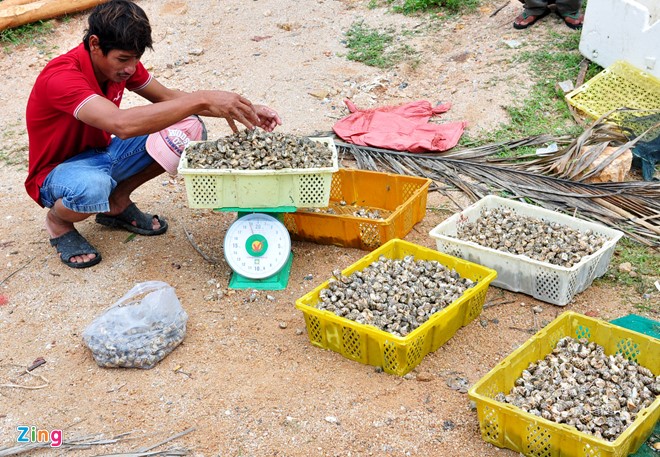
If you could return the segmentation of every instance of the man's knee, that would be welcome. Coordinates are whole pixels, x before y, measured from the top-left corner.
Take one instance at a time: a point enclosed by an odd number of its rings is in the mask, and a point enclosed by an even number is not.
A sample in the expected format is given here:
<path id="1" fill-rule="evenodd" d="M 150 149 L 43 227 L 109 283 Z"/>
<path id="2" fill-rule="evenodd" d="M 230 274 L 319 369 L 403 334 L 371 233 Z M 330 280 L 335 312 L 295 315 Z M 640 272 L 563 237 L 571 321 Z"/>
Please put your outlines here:
<path id="1" fill-rule="evenodd" d="M 109 197 L 117 183 L 108 176 L 101 174 L 93 174 L 68 186 L 68 191 L 62 196 L 62 200 L 65 207 L 75 212 L 88 213 L 105 212 L 110 210 Z"/>

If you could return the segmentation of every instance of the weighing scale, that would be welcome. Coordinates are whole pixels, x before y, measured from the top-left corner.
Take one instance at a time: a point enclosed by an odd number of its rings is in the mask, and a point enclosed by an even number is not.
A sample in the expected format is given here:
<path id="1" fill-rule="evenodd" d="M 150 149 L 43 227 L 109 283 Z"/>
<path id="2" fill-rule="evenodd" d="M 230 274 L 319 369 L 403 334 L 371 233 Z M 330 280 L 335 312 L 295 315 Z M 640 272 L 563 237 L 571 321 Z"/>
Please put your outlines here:
<path id="1" fill-rule="evenodd" d="M 221 211 L 238 211 L 238 217 L 227 230 L 223 244 L 224 257 L 233 271 L 229 285 L 229 289 L 282 290 L 286 288 L 288 282 L 293 256 L 291 249 L 291 239 L 288 231 L 282 221 L 282 213 L 287 212 L 294 212 L 296 207 L 280 207 L 255 209 L 237 208 L 220 208 Z"/>
<path id="2" fill-rule="evenodd" d="M 238 217 L 227 230 L 223 244 L 225 259 L 233 271 L 229 284 L 230 289 L 284 290 L 287 286 L 292 261 L 291 238 L 283 222 L 283 213 L 296 212 L 297 207 L 328 206 L 333 175 L 338 169 L 337 151 L 331 138 L 310 138 L 326 145 L 332 150 L 332 166 L 302 169 L 264 170 L 198 169 L 189 168 L 185 149 L 177 171 L 184 177 L 190 206 L 196 208 L 212 208 L 216 211 L 238 212 Z M 187 147 L 196 143 L 192 141 Z"/>

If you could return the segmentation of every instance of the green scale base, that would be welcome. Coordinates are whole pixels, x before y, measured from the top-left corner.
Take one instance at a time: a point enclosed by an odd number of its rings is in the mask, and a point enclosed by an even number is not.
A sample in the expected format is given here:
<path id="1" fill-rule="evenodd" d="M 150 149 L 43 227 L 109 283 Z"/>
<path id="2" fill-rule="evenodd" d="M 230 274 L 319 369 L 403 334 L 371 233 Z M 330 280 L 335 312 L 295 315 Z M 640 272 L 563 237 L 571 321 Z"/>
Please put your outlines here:
<path id="1" fill-rule="evenodd" d="M 247 278 L 233 271 L 228 287 L 231 289 L 246 289 L 269 290 L 282 290 L 286 289 L 288 283 L 293 257 L 293 253 L 291 253 L 287 261 L 279 272 L 267 278 L 257 279 Z"/>
<path id="2" fill-rule="evenodd" d="M 285 290 L 288 284 L 293 257 L 293 252 L 291 252 L 287 261 L 284 265 L 278 272 L 270 277 L 259 279 L 248 278 L 234 271 L 229 282 L 228 288 L 236 290 L 254 289 L 259 290 Z M 282 223 L 283 217 L 282 213 L 289 212 L 296 212 L 296 206 L 279 206 L 281 207 L 263 208 L 252 208 L 228 207 L 216 208 L 214 211 L 237 212 L 237 219 L 248 214 L 259 212 L 267 214 L 276 218 Z"/>

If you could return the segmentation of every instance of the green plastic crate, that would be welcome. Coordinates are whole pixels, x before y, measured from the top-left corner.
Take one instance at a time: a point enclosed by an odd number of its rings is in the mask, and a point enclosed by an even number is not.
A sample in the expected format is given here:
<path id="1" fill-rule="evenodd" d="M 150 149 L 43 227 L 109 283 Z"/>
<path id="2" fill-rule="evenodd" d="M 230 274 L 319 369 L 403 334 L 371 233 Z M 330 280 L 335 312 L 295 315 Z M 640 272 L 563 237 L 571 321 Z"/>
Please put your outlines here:
<path id="1" fill-rule="evenodd" d="M 203 169 L 189 168 L 185 149 L 181 157 L 177 171 L 184 179 L 190 208 L 210 208 L 215 209 L 230 208 L 250 208 L 255 209 L 285 207 L 323 207 L 329 204 L 332 175 L 338 170 L 337 150 L 332 138 L 316 137 L 310 139 L 324 143 L 332 150 L 332 167 L 297 169 L 266 170 Z M 191 141 L 186 149 L 196 143 Z"/>

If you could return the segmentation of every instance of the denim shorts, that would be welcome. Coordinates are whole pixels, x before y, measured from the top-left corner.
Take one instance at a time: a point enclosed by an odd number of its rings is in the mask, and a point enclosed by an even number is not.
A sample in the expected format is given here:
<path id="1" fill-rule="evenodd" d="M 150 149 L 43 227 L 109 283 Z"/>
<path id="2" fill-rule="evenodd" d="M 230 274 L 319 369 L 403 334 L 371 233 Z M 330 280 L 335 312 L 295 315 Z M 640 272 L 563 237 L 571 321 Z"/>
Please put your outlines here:
<path id="1" fill-rule="evenodd" d="M 51 208 L 57 200 L 61 199 L 64 206 L 73 211 L 81 213 L 95 213 L 110 211 L 109 196 L 118 183 L 140 172 L 154 162 L 146 150 L 146 142 L 148 135 L 144 135 L 124 140 L 113 136 L 109 147 L 102 149 L 88 149 L 60 164 L 49 173 L 40 190 L 41 200 L 45 207 Z"/>

